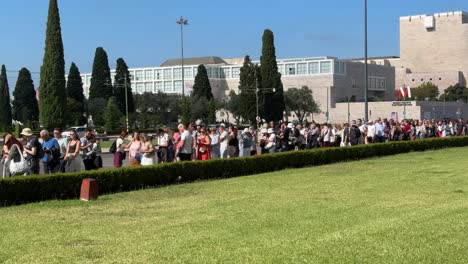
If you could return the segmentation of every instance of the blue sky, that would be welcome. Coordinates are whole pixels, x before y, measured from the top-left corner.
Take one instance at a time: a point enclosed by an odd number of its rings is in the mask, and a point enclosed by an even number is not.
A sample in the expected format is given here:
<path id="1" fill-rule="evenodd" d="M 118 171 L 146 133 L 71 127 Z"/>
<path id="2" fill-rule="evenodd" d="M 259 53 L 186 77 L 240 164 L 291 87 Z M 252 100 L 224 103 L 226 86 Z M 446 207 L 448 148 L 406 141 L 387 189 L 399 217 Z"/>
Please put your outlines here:
<path id="1" fill-rule="evenodd" d="M 189 25 L 184 29 L 185 57 L 206 56 L 219 56 L 223 58 L 242 57 L 247 54 L 258 60 L 261 52 L 261 39 L 264 28 L 270 28 L 275 35 L 276 54 L 278 58 L 325 56 L 333 56 L 341 58 L 363 57 L 363 0 L 295 0 L 283 1 L 261 0 L 240 0 L 232 1 L 210 0 L 172 0 L 168 1 L 152 0 L 78 0 L 59 0 L 60 13 L 67 71 L 71 62 L 75 62 L 82 73 L 91 71 L 95 47 L 104 47 L 109 56 L 110 67 L 114 69 L 116 59 L 122 56 L 130 67 L 157 66 L 167 59 L 180 57 L 180 27 L 174 22 L 182 16 L 189 21 Z M 25 66 L 32 72 L 39 72 L 43 57 L 48 5 L 49 0 L 27 0 L 23 1 L 1 0 L 0 24 L 2 28 L 2 36 L 0 42 L 0 63 L 7 66 L 10 90 L 14 89 L 17 76 L 15 72 Z M 399 16 L 452 11 L 468 11 L 468 1 L 458 0 L 369 0 L 369 56 L 399 55 Z M 32 73 L 37 87 L 39 74 Z"/>

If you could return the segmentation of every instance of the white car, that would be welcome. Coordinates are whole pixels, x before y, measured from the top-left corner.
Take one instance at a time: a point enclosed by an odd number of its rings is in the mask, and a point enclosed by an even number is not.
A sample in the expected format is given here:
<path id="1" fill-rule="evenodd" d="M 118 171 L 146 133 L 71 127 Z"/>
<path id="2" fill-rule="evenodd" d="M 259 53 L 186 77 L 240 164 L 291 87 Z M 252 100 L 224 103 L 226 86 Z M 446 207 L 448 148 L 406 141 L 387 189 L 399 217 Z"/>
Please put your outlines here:
<path id="1" fill-rule="evenodd" d="M 84 136 L 85 131 L 86 127 L 87 126 L 77 126 L 75 127 L 71 127 L 66 129 L 66 130 L 61 133 L 62 137 L 70 137 L 70 132 L 73 130 L 75 130 L 77 134 L 78 139 L 79 139 Z"/>

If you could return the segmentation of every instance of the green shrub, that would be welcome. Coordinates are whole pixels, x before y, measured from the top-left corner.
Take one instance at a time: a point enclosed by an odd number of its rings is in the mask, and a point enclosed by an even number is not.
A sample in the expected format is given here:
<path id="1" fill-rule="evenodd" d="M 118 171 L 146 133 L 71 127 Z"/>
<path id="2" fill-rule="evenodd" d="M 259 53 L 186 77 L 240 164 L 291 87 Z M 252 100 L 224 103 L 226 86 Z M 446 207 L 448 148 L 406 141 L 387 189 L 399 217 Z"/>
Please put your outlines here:
<path id="1" fill-rule="evenodd" d="M 157 186 L 173 184 L 179 182 L 189 182 L 200 180 L 234 177 L 268 172 L 290 168 L 298 168 L 308 166 L 314 166 L 338 162 L 354 160 L 391 155 L 413 151 L 420 151 L 450 147 L 468 146 L 468 137 L 452 137 L 440 139 L 428 139 L 415 141 L 395 142 L 381 144 L 359 145 L 354 147 L 317 149 L 255 156 L 245 158 L 217 159 L 206 161 L 168 163 L 151 166 L 134 167 L 74 173 L 17 177 L 0 180 L 0 206 L 5 206 L 51 199 L 73 199 L 79 197 L 81 183 L 84 178 L 93 178 L 97 180 L 100 194 L 113 193 Z"/>

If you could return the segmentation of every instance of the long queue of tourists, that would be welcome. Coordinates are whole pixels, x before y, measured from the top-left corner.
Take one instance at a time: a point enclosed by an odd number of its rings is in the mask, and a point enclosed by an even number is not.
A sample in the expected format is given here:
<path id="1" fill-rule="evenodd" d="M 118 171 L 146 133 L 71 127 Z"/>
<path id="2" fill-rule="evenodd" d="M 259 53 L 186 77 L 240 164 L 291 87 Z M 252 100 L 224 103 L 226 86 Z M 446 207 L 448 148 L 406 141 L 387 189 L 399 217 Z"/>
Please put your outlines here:
<path id="1" fill-rule="evenodd" d="M 221 158 L 244 157 L 279 152 L 328 147 L 343 147 L 361 144 L 383 143 L 391 141 L 412 140 L 435 137 L 444 137 L 468 135 L 468 120 L 409 120 L 396 121 L 378 118 L 366 123 L 360 119 L 341 124 L 315 123 L 296 124 L 287 122 L 277 123 L 266 123 L 257 129 L 251 126 L 241 129 L 234 125 L 220 124 L 216 126 L 206 126 L 201 123 L 193 123 L 187 127 L 181 123 L 176 129 L 161 128 L 153 138 L 146 134 L 141 134 L 136 131 L 132 133 L 129 140 L 126 132 L 122 131 L 109 150 L 113 155 L 113 167 L 118 168 L 123 166 L 124 160 L 128 158 L 131 166 L 145 166 L 160 163 Z M 103 167 L 102 152 L 99 141 L 90 129 L 86 129 L 83 137 L 79 139 L 76 131 L 71 131 L 68 137 L 62 137 L 60 129 L 54 129 L 52 137 L 46 129 L 41 131 L 38 139 L 28 127 L 21 132 L 21 138 L 17 139 L 10 132 L 4 136 L 2 156 L 4 170 L 3 175 L 15 176 L 13 175 L 47 174 L 61 172 L 73 172 L 80 171 L 83 163 L 85 170 L 95 170 Z"/>

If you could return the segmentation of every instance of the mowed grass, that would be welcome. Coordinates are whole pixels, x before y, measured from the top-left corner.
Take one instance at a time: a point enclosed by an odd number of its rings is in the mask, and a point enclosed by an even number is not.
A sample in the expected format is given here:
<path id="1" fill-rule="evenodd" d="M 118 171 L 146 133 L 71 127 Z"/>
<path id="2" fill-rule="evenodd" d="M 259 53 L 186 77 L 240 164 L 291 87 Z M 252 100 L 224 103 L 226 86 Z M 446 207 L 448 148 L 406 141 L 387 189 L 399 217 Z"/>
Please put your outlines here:
<path id="1" fill-rule="evenodd" d="M 466 167 L 468 159 L 468 148 L 455 148 L 446 150 L 413 153 L 382 158 L 300 169 L 215 181 L 209 181 L 103 196 L 96 202 L 87 203 L 79 201 L 54 201 L 0 209 L 0 263 L 468 263 L 468 173 Z"/>

